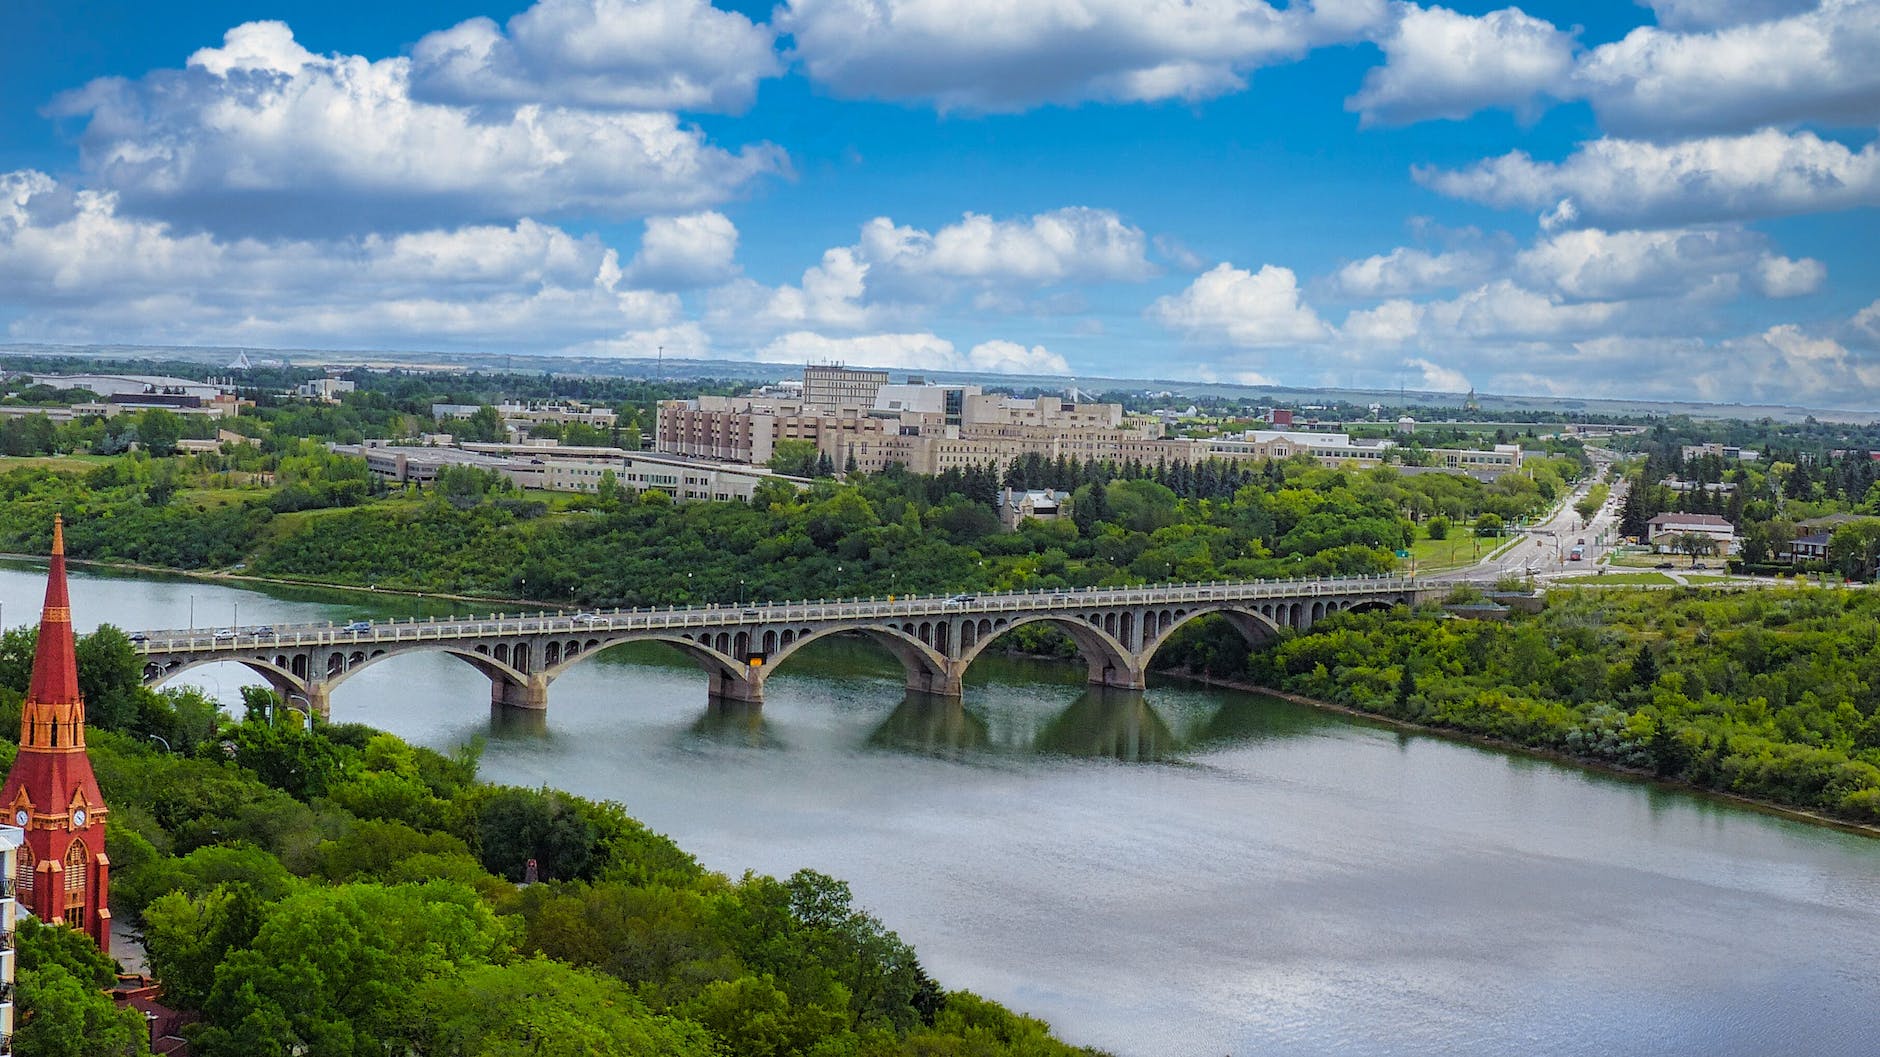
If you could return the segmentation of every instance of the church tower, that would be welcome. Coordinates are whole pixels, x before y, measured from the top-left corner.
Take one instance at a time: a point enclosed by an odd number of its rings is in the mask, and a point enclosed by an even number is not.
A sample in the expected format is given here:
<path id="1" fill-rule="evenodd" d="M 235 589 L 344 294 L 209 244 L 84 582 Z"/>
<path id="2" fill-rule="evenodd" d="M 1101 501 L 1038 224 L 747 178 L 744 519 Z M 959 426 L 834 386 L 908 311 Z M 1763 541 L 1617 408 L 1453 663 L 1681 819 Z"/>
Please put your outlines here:
<path id="1" fill-rule="evenodd" d="M 24 701 L 19 752 L 0 792 L 0 807 L 11 822 L 25 830 L 25 843 L 19 850 L 14 892 L 20 905 L 45 922 L 63 922 L 90 935 L 102 951 L 109 953 L 111 916 L 108 906 L 109 861 L 105 853 L 105 805 L 85 750 L 85 712 L 79 689 L 64 556 L 62 519 L 55 519 L 50 569 L 30 686 Z"/>

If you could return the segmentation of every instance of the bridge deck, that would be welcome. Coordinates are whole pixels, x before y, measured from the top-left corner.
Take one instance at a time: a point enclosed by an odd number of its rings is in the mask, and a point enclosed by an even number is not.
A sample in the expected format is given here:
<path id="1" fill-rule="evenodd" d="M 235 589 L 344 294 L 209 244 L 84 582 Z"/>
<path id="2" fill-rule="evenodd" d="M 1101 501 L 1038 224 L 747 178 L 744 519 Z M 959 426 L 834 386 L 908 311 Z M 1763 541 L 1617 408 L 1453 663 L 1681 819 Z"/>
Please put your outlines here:
<path id="1" fill-rule="evenodd" d="M 337 624 L 254 625 L 221 629 L 171 629 L 140 632 L 136 643 L 143 654 L 231 651 L 241 649 L 392 643 L 541 634 L 733 628 L 804 621 L 855 621 L 979 615 L 1169 604 L 1309 599 L 1326 595 L 1400 594 L 1430 584 L 1402 576 L 1365 576 L 1074 589 L 1041 589 L 960 596 L 934 596 L 750 603 L 745 605 L 716 604 L 603 610 L 598 612 L 517 614 L 378 621 L 365 630 L 349 631 Z"/>

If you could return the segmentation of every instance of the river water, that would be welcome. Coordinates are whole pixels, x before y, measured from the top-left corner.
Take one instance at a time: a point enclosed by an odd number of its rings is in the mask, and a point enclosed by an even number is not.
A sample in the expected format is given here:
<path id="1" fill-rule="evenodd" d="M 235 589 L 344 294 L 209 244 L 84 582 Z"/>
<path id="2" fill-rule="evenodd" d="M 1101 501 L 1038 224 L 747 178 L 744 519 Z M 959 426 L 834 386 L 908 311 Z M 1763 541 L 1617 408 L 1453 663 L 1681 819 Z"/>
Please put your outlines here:
<path id="1" fill-rule="evenodd" d="M 333 693 L 334 719 L 369 723 L 438 749 L 486 736 L 485 777 L 617 800 L 720 871 L 784 874 L 806 866 L 849 880 L 859 900 L 909 940 L 944 986 L 969 988 L 1049 1020 L 1062 1037 L 1132 1057 L 1172 1055 L 1867 1055 L 1880 1051 L 1880 840 L 1789 821 L 1698 796 L 1395 730 L 1259 696 L 1163 681 L 1142 695 L 1087 691 L 1078 665 L 987 659 L 970 676 L 964 706 L 906 696 L 895 662 L 864 644 L 833 643 L 771 676 L 761 710 L 709 708 L 702 673 L 658 645 L 604 652 L 556 682 L 545 717 L 492 717 L 485 679 L 442 654 L 401 658 L 364 670 Z M 188 581 L 74 572 L 73 616 L 82 629 L 105 620 L 126 628 L 181 626 L 193 604 L 197 624 L 255 623 L 444 611 L 449 605 L 381 597 L 248 591 Z M 0 566 L 0 616 L 15 625 L 35 618 L 44 583 L 37 568 Z M 187 677 L 231 701 L 246 672 L 217 665 Z"/>

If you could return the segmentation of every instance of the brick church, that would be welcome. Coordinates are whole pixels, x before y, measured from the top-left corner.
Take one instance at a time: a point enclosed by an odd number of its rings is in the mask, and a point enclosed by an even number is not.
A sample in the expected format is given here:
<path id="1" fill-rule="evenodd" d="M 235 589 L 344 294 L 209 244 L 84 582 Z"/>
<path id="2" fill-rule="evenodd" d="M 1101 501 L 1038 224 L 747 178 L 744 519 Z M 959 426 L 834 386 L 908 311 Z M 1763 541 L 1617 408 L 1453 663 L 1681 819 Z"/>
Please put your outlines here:
<path id="1" fill-rule="evenodd" d="M 90 935 L 102 951 L 109 952 L 111 915 L 108 907 L 109 861 L 105 853 L 105 805 L 85 750 L 85 712 L 77 676 L 74 635 L 69 604 L 61 520 L 55 520 L 49 576 L 30 685 L 24 701 L 18 756 L 0 791 L 0 806 L 10 823 L 26 831 L 19 853 L 15 889 L 19 905 L 43 921 L 65 923 Z"/>

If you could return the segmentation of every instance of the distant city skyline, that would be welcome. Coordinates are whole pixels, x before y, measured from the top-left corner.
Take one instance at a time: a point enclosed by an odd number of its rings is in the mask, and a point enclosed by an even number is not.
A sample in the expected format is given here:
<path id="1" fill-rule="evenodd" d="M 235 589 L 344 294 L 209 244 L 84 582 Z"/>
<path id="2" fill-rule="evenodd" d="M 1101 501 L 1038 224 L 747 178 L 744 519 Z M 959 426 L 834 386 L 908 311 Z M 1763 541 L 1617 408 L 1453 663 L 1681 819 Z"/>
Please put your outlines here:
<path id="1" fill-rule="evenodd" d="M 1348 0 L 1270 6 L 1257 0 L 800 0 L 712 5 L 699 0 L 141 5 L 30 0 L 10 6 L 0 53 L 0 333 L 6 341 L 422 350 L 748 360 L 1324 386 L 1880 407 L 1880 3 L 1867 0 L 1665 0 L 1442 6 Z"/>

